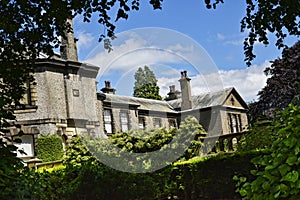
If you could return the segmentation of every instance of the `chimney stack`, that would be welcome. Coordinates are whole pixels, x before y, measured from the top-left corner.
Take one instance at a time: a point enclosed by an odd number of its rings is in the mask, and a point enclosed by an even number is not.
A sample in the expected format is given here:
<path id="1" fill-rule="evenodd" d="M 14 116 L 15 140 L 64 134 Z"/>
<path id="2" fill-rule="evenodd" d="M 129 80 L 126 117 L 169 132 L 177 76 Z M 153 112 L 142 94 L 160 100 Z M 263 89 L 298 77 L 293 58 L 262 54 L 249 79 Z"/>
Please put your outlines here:
<path id="1" fill-rule="evenodd" d="M 117 91 L 113 88 L 111 88 L 110 81 L 105 81 L 105 87 L 100 90 L 104 93 L 111 94 L 115 94 L 115 91 Z"/>
<path id="2" fill-rule="evenodd" d="M 190 80 L 191 80 L 187 75 L 187 71 L 183 71 L 182 73 L 181 71 L 181 79 L 179 80 L 181 88 L 182 100 L 181 106 L 181 110 L 185 110 L 192 109 L 193 105 L 193 103 L 191 93 Z"/>
<path id="3" fill-rule="evenodd" d="M 68 18 L 66 21 L 67 30 L 64 31 L 65 35 L 65 37 L 62 37 L 61 45 L 60 50 L 60 54 L 62 59 L 70 61 L 78 61 L 77 49 L 76 45 L 76 41 L 74 37 L 73 24 L 72 18 Z"/>
<path id="4" fill-rule="evenodd" d="M 171 85 L 170 87 L 169 85 L 170 90 L 168 94 L 167 93 L 168 97 L 166 99 L 167 101 L 177 99 L 179 98 L 181 93 L 177 90 L 175 89 L 175 85 Z"/>

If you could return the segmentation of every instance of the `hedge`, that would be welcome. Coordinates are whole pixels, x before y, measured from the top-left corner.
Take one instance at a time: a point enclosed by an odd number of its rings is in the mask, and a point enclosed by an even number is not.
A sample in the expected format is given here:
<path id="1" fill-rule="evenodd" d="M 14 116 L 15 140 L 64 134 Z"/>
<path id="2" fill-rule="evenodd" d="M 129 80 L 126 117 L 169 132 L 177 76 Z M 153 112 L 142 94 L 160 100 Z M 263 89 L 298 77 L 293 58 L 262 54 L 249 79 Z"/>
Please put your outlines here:
<path id="1" fill-rule="evenodd" d="M 252 151 L 251 152 L 223 154 L 219 154 L 211 157 L 192 159 L 188 161 L 180 163 L 175 163 L 172 170 L 171 181 L 170 181 L 173 185 L 169 195 L 181 199 L 191 199 L 189 200 L 198 199 L 241 199 L 241 196 L 236 191 L 236 183 L 232 177 L 236 175 L 246 177 L 251 180 L 254 177 L 250 174 L 250 170 L 255 169 L 254 165 L 249 161 L 260 154 L 262 152 Z"/>
<path id="2" fill-rule="evenodd" d="M 47 136 L 42 136 L 37 139 L 36 148 L 37 157 L 43 161 L 43 162 L 47 162 L 52 161 L 61 160 L 64 154 L 63 146 L 62 143 L 62 139 L 58 136 L 54 135 L 51 135 Z"/>
<path id="3" fill-rule="evenodd" d="M 133 200 L 146 199 L 152 200 L 177 199 L 241 199 L 240 195 L 236 192 L 236 182 L 233 181 L 233 176 L 236 175 L 248 177 L 251 181 L 252 177 L 249 171 L 254 168 L 250 161 L 252 158 L 257 156 L 261 152 L 248 152 L 246 153 L 238 153 L 218 155 L 202 158 L 195 158 L 188 161 L 176 163 L 158 171 L 150 173 L 144 173 L 138 174 L 121 172 L 110 168 L 100 163 L 93 163 L 89 162 L 80 166 L 68 166 L 64 169 L 59 170 L 54 173 L 45 172 L 39 173 L 38 177 L 34 178 L 34 182 L 39 182 L 39 178 L 43 182 L 47 183 L 47 187 L 40 188 L 38 192 L 32 192 L 31 195 L 35 194 L 34 198 L 38 197 L 42 199 L 49 197 L 54 197 L 58 199 L 129 199 Z M 31 191 L 38 189 L 38 188 L 31 188 Z M 30 186 L 36 184 L 26 184 Z M 59 187 L 57 182 L 59 180 Z"/>

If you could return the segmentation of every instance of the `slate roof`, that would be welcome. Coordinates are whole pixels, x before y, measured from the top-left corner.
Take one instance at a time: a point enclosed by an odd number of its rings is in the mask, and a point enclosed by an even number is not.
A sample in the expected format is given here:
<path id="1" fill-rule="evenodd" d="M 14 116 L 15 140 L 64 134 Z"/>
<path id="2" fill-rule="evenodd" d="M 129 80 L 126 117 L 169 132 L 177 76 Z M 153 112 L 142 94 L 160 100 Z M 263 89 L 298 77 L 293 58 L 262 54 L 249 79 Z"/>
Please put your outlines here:
<path id="1" fill-rule="evenodd" d="M 113 94 L 104 94 L 106 97 L 104 102 L 110 102 L 113 106 L 114 102 L 116 104 L 130 105 L 137 106 L 139 110 L 159 111 L 160 112 L 176 113 L 179 108 L 180 110 L 182 100 L 181 98 L 169 101 L 155 100 L 128 96 L 124 96 Z M 223 105 L 230 94 L 233 93 L 238 100 L 244 108 L 247 108 L 247 105 L 241 97 L 233 87 L 231 87 L 223 90 L 194 96 L 192 96 L 194 107 L 191 109 L 199 109 L 216 106 Z"/>
<path id="2" fill-rule="evenodd" d="M 150 99 L 140 98 L 128 96 L 124 96 L 113 94 L 105 94 L 106 98 L 105 98 L 104 102 L 111 102 L 112 104 L 117 103 L 117 104 L 132 105 L 138 106 L 138 109 L 141 110 L 157 111 L 161 112 L 176 113 L 176 111 L 169 105 L 167 101 L 158 100 L 154 100 Z"/>
<path id="3" fill-rule="evenodd" d="M 247 108 L 247 105 L 237 92 L 233 87 L 231 87 L 223 90 L 209 93 L 207 93 L 195 96 L 192 96 L 193 104 L 193 108 L 191 109 L 199 109 L 216 106 L 223 105 L 228 97 L 231 93 L 234 93 L 237 98 L 244 108 Z M 169 103 L 169 104 L 176 109 L 177 109 L 181 108 L 181 104 L 182 100 L 181 98 L 173 100 L 167 102 Z"/>

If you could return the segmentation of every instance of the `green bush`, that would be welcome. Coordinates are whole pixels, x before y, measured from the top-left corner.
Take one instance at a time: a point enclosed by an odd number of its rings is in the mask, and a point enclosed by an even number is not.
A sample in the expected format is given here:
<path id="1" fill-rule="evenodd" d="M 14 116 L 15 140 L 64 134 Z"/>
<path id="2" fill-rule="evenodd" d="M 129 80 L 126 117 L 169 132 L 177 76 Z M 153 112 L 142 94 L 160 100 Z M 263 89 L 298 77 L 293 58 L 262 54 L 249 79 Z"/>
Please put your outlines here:
<path id="1" fill-rule="evenodd" d="M 248 180 L 243 177 L 237 178 L 239 181 L 237 185 L 239 193 L 246 199 L 300 199 L 300 157 L 300 152 L 300 106 L 295 106 L 291 105 L 276 117 L 274 130 L 279 136 L 275 142 L 272 145 L 268 154 L 255 157 L 252 161 L 255 165 L 256 169 L 250 172 L 255 176 L 255 180 Z"/>
<path id="2" fill-rule="evenodd" d="M 46 162 L 60 160 L 63 158 L 64 152 L 62 143 L 62 139 L 58 136 L 54 135 L 51 135 L 47 136 L 42 136 L 37 139 L 36 148 L 37 157 L 40 159 L 42 159 L 43 162 Z"/>
<path id="3" fill-rule="evenodd" d="M 154 172 L 146 173 L 128 173 L 115 170 L 103 164 L 92 156 L 79 137 L 74 137 L 67 151 L 67 155 L 65 159 L 66 168 L 57 170 L 50 173 L 45 171 L 27 176 L 26 182 L 20 187 L 27 191 L 24 196 L 29 199 L 101 199 L 129 200 L 152 199 L 170 199 L 174 198 L 181 199 L 238 199 L 242 196 L 235 192 L 235 183 L 233 180 L 233 175 L 247 177 L 248 181 L 254 178 L 249 172 L 256 167 L 249 161 L 261 153 L 256 151 L 239 153 L 223 154 L 202 158 L 196 157 L 186 161 L 180 161 Z"/>
<path id="4" fill-rule="evenodd" d="M 241 175 L 250 179 L 252 178 L 250 170 L 254 169 L 254 165 L 249 161 L 255 156 L 259 155 L 259 152 L 253 151 L 252 152 L 220 154 L 208 157 L 199 158 L 195 158 L 185 162 L 181 162 L 173 164 L 171 175 L 165 174 L 165 176 L 169 176 L 171 181 L 169 181 L 169 190 L 167 191 L 169 198 L 176 197 L 180 199 L 240 199 L 241 197 L 235 190 L 235 184 L 233 177 L 237 175 Z"/>
<path id="5" fill-rule="evenodd" d="M 278 135 L 274 131 L 274 125 L 272 121 L 268 120 L 264 120 L 262 121 L 258 121 L 251 126 L 248 133 L 243 135 L 241 139 L 237 144 L 237 151 L 241 152 L 242 151 L 260 150 L 267 149 L 271 148 L 273 142 L 277 139 Z"/>
<path id="6" fill-rule="evenodd" d="M 164 129 L 164 128 L 148 130 L 133 130 L 128 132 L 122 133 L 113 134 L 110 138 L 112 143 L 120 148 L 129 152 L 142 153 L 156 151 L 162 149 L 166 145 L 173 141 L 178 141 L 172 144 L 174 149 L 179 149 L 183 148 L 188 147 L 184 153 L 181 157 L 182 158 L 187 160 L 197 155 L 198 157 L 200 149 L 202 145 L 201 139 L 206 133 L 203 127 L 199 123 L 195 117 L 191 116 L 187 116 L 181 123 L 179 129 L 174 128 L 169 130 Z"/>

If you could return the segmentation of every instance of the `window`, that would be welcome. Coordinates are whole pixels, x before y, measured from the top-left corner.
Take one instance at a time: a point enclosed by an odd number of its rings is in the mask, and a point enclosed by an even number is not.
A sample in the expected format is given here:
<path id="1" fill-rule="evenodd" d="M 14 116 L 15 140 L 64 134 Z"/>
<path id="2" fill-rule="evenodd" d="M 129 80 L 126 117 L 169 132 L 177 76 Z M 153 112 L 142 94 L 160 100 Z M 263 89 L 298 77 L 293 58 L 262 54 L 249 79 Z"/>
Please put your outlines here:
<path id="1" fill-rule="evenodd" d="M 161 119 L 159 118 L 154 118 L 154 125 L 153 123 L 154 128 L 160 128 L 161 126 Z"/>
<path id="2" fill-rule="evenodd" d="M 169 123 L 169 127 L 172 128 L 176 128 L 177 127 L 176 124 L 176 120 L 174 119 L 170 119 L 168 121 Z"/>
<path id="3" fill-rule="evenodd" d="M 241 118 L 240 114 L 238 114 L 228 113 L 228 121 L 230 132 L 230 133 L 234 133 L 241 132 L 242 130 Z"/>
<path id="4" fill-rule="evenodd" d="M 121 127 L 121 131 L 124 132 L 129 130 L 129 120 L 128 113 L 126 112 L 120 112 L 120 117 Z"/>
<path id="5" fill-rule="evenodd" d="M 111 110 L 107 109 L 104 109 L 104 125 L 105 131 L 107 134 L 111 134 L 113 133 L 112 128 L 112 114 Z"/>
<path id="6" fill-rule="evenodd" d="M 14 145 L 18 148 L 17 153 L 17 157 L 33 157 L 34 155 L 34 150 L 33 139 L 33 135 L 24 135 L 21 137 L 20 138 L 22 142 L 20 143 L 14 143 Z M 25 152 L 27 154 L 23 154 L 18 150 L 21 150 Z"/>
<path id="7" fill-rule="evenodd" d="M 139 129 L 145 130 L 146 126 L 145 121 L 145 117 L 139 117 L 138 120 Z"/>
<path id="8" fill-rule="evenodd" d="M 37 99 L 36 84 L 35 80 L 33 81 L 29 81 L 29 80 L 23 85 L 25 89 L 26 89 L 25 94 L 24 94 L 22 99 L 20 99 L 20 103 L 24 105 L 31 106 L 35 106 L 36 104 Z"/>

